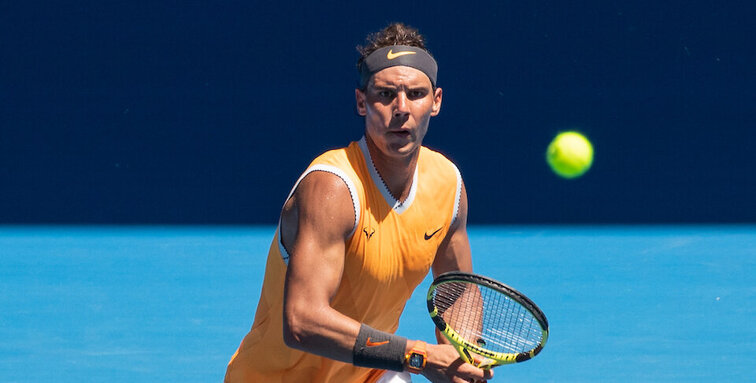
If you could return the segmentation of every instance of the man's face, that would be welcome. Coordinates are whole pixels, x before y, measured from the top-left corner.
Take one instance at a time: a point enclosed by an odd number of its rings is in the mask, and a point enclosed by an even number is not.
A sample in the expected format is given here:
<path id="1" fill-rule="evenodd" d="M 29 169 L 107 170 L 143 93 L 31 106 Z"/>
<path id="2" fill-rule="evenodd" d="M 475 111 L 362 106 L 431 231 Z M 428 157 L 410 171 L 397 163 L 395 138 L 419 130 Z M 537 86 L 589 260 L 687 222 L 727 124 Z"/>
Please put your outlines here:
<path id="1" fill-rule="evenodd" d="M 440 111 L 442 96 L 442 92 L 439 87 L 434 92 L 429 78 L 421 71 L 414 68 L 403 66 L 396 66 L 384 69 L 373 75 L 364 92 L 356 89 L 356 96 L 358 113 L 366 118 L 366 135 L 384 155 L 395 157 L 403 157 L 413 154 L 421 145 L 428 128 L 430 117 L 437 115 Z"/>

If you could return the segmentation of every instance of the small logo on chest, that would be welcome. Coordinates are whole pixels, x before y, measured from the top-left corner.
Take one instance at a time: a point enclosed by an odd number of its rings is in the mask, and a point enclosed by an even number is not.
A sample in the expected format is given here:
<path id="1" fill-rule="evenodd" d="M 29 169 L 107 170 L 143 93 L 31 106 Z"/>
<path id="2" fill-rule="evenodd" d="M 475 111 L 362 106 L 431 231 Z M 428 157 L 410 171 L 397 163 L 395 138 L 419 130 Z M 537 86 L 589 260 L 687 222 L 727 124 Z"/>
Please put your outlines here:
<path id="1" fill-rule="evenodd" d="M 424 236 L 425 240 L 429 240 L 443 228 L 443 225 L 437 229 L 429 234 L 427 231 Z"/>
<path id="2" fill-rule="evenodd" d="M 369 240 L 375 233 L 375 229 L 366 227 L 362 229 L 364 230 L 363 231 L 366 236 L 366 239 Z"/>

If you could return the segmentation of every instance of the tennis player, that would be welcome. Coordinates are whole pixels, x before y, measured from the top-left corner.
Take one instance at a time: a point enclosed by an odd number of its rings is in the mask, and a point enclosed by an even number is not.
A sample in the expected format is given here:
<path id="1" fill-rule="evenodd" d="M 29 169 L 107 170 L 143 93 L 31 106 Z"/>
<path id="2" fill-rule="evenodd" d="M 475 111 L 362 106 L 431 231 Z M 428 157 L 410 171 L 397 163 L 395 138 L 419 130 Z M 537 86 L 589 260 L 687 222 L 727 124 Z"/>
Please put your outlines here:
<path id="1" fill-rule="evenodd" d="M 410 382 L 410 373 L 422 374 L 431 382 L 474 382 L 492 378 L 492 373 L 463 362 L 455 349 L 438 336 L 440 344 L 429 344 L 394 334 L 406 302 L 431 268 L 435 275 L 454 270 L 472 271 L 471 254 L 466 229 L 467 197 L 457 166 L 440 154 L 422 146 L 431 118 L 441 111 L 442 89 L 437 86 L 437 63 L 425 48 L 424 38 L 416 29 L 397 23 L 369 36 L 358 61 L 360 81 L 355 93 L 357 111 L 365 118 L 364 137 L 344 148 L 326 152 L 313 161 L 294 186 L 282 210 L 279 225 L 269 251 L 261 296 L 252 327 L 227 366 L 226 382 Z"/>

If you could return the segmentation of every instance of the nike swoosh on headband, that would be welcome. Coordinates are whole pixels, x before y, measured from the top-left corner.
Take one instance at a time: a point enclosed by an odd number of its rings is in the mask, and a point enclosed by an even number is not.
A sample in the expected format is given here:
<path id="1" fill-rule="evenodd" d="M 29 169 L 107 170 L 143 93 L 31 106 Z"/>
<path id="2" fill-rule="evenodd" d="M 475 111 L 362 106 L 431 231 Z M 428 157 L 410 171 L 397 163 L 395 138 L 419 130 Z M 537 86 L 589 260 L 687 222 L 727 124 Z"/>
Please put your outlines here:
<path id="1" fill-rule="evenodd" d="M 392 60 L 398 57 L 411 54 L 416 54 L 416 52 L 412 51 L 402 51 L 394 53 L 392 52 L 394 51 L 390 50 L 389 51 L 386 56 L 388 60 Z"/>
<path id="2" fill-rule="evenodd" d="M 361 61 L 358 67 L 360 78 L 359 87 L 364 89 L 367 85 L 372 75 L 385 68 L 396 66 L 408 66 L 422 71 L 430 79 L 432 87 L 436 87 L 437 71 L 437 65 L 435 59 L 423 48 L 413 46 L 401 45 L 393 45 L 379 48 L 371 53 Z"/>

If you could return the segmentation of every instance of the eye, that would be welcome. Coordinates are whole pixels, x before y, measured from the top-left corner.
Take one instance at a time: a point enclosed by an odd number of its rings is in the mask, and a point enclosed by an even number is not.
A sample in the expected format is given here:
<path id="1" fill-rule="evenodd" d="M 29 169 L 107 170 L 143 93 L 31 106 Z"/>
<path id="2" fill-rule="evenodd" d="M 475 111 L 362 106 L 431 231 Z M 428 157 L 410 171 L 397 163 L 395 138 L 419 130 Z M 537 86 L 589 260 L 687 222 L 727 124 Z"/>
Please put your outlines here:
<path id="1" fill-rule="evenodd" d="M 389 90 L 380 90 L 378 93 L 378 95 L 382 98 L 392 98 L 393 96 L 393 92 Z"/>
<path id="2" fill-rule="evenodd" d="M 411 99 L 419 99 L 425 97 L 426 93 L 424 90 L 410 90 L 408 93 L 408 97 Z"/>

